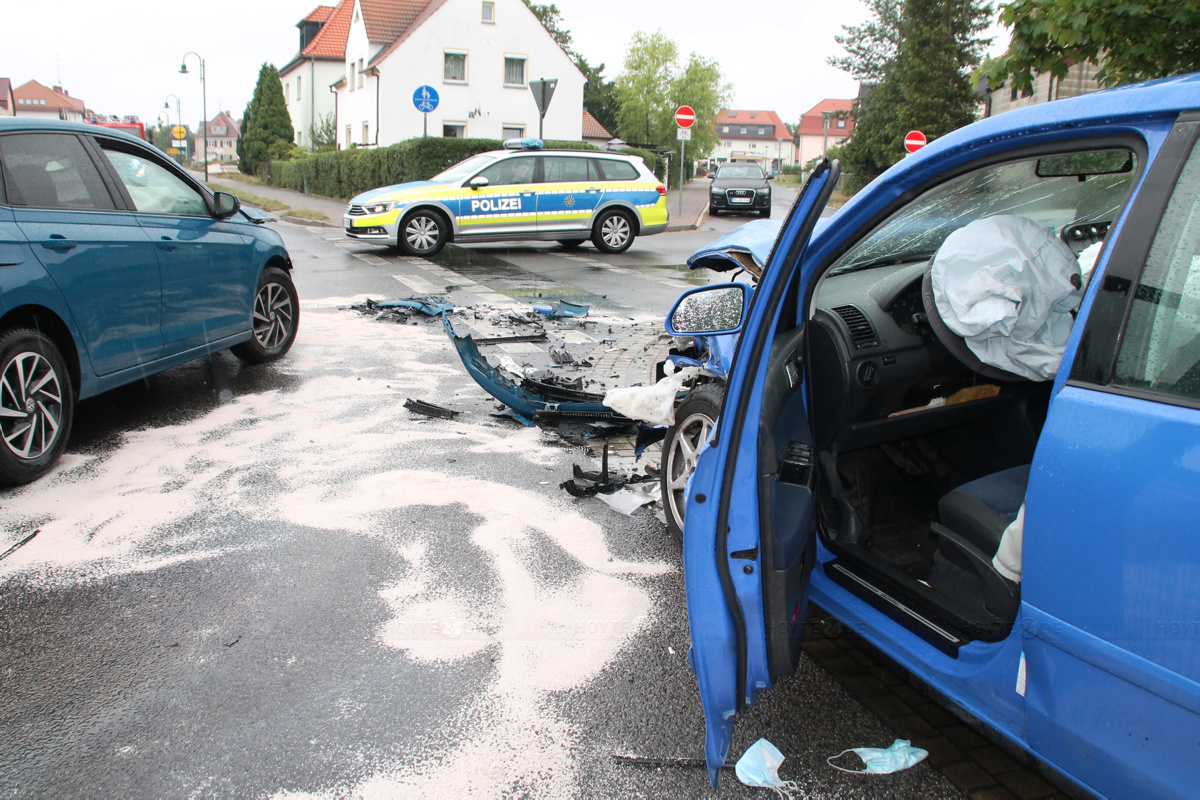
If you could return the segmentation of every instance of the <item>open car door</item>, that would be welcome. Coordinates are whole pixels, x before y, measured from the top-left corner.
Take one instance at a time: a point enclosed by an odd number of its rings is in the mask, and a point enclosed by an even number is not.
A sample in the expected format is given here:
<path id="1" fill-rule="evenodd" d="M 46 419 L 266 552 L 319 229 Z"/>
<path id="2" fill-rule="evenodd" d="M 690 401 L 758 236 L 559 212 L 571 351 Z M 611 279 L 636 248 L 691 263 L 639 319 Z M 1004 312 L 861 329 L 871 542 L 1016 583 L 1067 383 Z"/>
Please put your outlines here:
<path id="1" fill-rule="evenodd" d="M 813 494 L 816 468 L 803 393 L 804 330 L 797 307 L 810 272 L 800 270 L 809 239 L 841 173 L 839 162 L 822 161 L 810 176 L 785 221 L 745 317 L 723 409 L 709 448 L 700 455 L 688 497 L 683 538 L 686 592 L 692 645 L 689 659 L 697 678 L 706 721 L 706 761 L 713 786 L 728 752 L 736 713 L 756 701 L 758 692 L 794 670 L 799 658 L 805 595 L 815 552 Z"/>

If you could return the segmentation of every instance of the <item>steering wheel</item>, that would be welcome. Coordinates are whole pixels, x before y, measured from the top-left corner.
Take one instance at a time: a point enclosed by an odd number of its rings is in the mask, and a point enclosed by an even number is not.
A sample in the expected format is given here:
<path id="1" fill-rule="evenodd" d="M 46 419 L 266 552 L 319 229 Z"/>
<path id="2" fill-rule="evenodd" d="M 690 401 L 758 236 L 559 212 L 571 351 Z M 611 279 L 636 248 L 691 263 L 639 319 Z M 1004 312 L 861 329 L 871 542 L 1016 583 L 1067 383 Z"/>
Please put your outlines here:
<path id="1" fill-rule="evenodd" d="M 970 349 L 963 338 L 950 329 L 941 317 L 934 300 L 931 277 L 932 259 L 924 274 L 922 281 L 922 301 L 931 328 L 944 347 L 959 361 L 973 371 L 987 378 L 1002 382 L 1023 382 L 1028 379 L 997 367 L 983 363 Z"/>

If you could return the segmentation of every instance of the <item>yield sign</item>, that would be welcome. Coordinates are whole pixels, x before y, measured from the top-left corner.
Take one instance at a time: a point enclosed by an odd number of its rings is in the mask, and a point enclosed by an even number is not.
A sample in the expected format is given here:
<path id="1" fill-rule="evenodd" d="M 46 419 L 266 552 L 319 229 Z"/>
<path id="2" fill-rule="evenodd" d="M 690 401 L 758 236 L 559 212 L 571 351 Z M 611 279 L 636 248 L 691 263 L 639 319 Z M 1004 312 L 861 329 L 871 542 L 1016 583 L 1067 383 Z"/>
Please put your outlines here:
<path id="1" fill-rule="evenodd" d="M 913 153 L 923 147 L 927 144 L 927 139 L 924 133 L 917 130 L 908 132 L 904 139 L 904 147 L 909 153 Z"/>
<path id="2" fill-rule="evenodd" d="M 694 109 L 690 106 L 686 105 L 681 105 L 675 113 L 675 120 L 678 125 L 683 128 L 689 128 L 693 126 L 696 116 Z"/>

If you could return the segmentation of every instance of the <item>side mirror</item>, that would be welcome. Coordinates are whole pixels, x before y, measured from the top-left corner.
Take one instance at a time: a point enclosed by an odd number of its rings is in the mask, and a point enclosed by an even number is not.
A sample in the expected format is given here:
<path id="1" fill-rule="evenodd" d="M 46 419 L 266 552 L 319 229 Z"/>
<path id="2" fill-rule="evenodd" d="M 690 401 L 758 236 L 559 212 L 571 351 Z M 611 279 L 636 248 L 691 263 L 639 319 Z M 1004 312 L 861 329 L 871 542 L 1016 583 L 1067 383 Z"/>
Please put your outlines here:
<path id="1" fill-rule="evenodd" d="M 225 219 L 237 212 L 240 207 L 240 202 L 238 198 L 232 194 L 226 192 L 218 191 L 214 194 L 212 201 L 212 212 L 213 216 L 219 219 Z"/>
<path id="2" fill-rule="evenodd" d="M 727 283 L 703 286 L 685 292 L 677 301 L 668 315 L 665 326 L 667 332 L 672 335 L 717 335 L 737 332 L 742 326 L 749 297 L 745 284 Z"/>
<path id="3" fill-rule="evenodd" d="M 489 185 L 489 181 L 487 177 L 481 175 L 477 175 L 470 180 L 469 185 L 473 190 L 477 190 L 481 188 Z"/>

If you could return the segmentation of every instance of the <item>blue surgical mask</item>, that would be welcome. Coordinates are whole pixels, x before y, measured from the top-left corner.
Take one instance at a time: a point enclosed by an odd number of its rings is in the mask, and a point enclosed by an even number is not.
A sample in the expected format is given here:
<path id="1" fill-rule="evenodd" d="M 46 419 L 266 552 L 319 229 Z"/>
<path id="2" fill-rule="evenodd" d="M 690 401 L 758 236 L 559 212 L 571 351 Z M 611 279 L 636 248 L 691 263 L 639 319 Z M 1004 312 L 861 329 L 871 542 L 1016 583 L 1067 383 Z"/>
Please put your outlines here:
<path id="1" fill-rule="evenodd" d="M 735 765 L 735 775 L 745 785 L 772 789 L 781 797 L 790 797 L 792 792 L 798 790 L 796 782 L 780 780 L 778 770 L 785 758 L 775 746 L 765 739 L 761 738 L 751 745 Z"/>
<path id="2" fill-rule="evenodd" d="M 906 769 L 922 761 L 929 754 L 926 750 L 911 746 L 908 740 L 896 739 L 891 746 L 885 749 L 875 748 L 851 748 L 827 759 L 829 765 L 844 772 L 860 774 L 887 774 Z M 849 770 L 831 763 L 837 758 L 852 750 L 865 762 L 865 768 L 861 770 Z"/>

